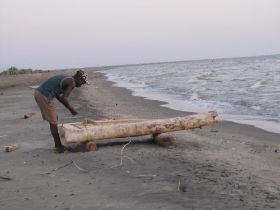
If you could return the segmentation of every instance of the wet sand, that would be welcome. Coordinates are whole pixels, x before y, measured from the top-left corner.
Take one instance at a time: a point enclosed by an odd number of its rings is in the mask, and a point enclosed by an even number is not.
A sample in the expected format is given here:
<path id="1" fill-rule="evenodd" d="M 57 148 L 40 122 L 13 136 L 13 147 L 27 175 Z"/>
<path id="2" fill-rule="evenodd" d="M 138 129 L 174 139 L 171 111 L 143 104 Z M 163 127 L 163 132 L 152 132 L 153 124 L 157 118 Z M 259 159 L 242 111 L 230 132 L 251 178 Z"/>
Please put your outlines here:
<path id="1" fill-rule="evenodd" d="M 41 76 L 35 80 L 32 74 L 27 83 L 22 83 L 22 79 L 15 79 L 9 76 L 8 85 L 0 87 L 0 147 L 16 143 L 19 147 L 16 151 L 8 153 L 0 151 L 0 176 L 9 177 L 13 180 L 6 180 L 0 179 L 0 209 L 180 209 L 262 209 L 279 208 L 280 204 L 280 135 L 264 131 L 250 126 L 227 122 L 223 122 L 218 125 L 187 131 L 175 132 L 171 134 L 176 138 L 176 146 L 166 148 L 154 144 L 149 136 L 132 138 L 132 143 L 127 146 L 124 151 L 125 157 L 120 167 L 120 157 L 122 146 L 131 139 L 115 139 L 103 141 L 98 141 L 98 150 L 94 152 L 77 152 L 66 154 L 56 154 L 53 148 L 53 141 L 49 131 L 49 125 L 41 119 L 39 110 L 33 98 L 33 92 L 27 85 L 34 85 L 45 78 Z M 106 81 L 104 74 L 91 71 L 91 85 L 75 89 L 69 100 L 78 111 L 80 115 L 73 117 L 63 106 L 56 102 L 59 112 L 60 122 L 74 122 L 86 119 L 127 118 L 164 118 L 187 115 L 189 113 L 172 110 L 161 106 L 163 102 L 146 100 L 141 97 L 134 97 L 129 90 L 112 86 L 112 82 Z M 26 119 L 22 119 L 25 113 L 36 112 L 36 116 Z M 78 151 L 80 146 L 72 145 Z M 0 82 L 8 79 L 0 77 Z"/>

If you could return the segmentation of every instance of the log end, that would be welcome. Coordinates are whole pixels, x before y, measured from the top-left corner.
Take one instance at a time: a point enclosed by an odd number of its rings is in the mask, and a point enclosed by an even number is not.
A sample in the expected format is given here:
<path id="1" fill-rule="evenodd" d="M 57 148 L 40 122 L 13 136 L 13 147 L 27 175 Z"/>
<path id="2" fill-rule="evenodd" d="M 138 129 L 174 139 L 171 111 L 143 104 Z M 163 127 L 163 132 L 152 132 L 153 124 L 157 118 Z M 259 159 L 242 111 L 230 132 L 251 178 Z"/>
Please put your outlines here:
<path id="1" fill-rule="evenodd" d="M 160 146 L 165 147 L 175 146 L 176 144 L 176 138 L 173 136 L 169 134 L 163 133 L 161 134 L 153 134 L 153 141 Z"/>
<path id="2" fill-rule="evenodd" d="M 213 111 L 208 111 L 208 115 L 210 115 L 213 119 L 214 121 L 218 116 L 218 115 L 217 111 L 211 110 Z"/>

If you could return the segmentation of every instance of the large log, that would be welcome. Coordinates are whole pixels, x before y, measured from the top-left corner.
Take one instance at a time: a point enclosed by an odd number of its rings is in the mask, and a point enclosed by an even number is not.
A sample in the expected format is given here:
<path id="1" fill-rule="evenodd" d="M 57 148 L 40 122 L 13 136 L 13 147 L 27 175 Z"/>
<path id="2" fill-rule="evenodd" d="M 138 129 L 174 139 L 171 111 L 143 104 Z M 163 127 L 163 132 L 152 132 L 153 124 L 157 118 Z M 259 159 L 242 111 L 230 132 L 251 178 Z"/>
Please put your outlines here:
<path id="1" fill-rule="evenodd" d="M 60 129 L 60 136 L 64 139 L 66 143 L 74 143 L 83 142 L 106 139 L 114 138 L 127 137 L 139 136 L 151 134 L 158 134 L 168 132 L 198 128 L 201 128 L 202 126 L 211 125 L 220 121 L 216 118 L 218 115 L 216 111 L 211 111 L 206 113 L 191 115 L 183 117 L 179 117 L 166 119 L 150 120 L 122 120 L 114 121 L 116 120 L 102 121 L 89 121 L 77 123 L 71 123 L 63 124 L 59 125 Z"/>

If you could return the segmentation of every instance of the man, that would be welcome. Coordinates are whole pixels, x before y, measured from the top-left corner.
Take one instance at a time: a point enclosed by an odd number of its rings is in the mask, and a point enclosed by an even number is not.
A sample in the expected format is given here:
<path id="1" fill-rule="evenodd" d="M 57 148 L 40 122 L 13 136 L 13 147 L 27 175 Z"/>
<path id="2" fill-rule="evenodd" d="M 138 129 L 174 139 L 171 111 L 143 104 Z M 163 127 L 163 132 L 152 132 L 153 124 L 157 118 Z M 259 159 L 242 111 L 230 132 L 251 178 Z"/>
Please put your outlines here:
<path id="1" fill-rule="evenodd" d="M 44 82 L 35 90 L 34 97 L 40 109 L 43 119 L 49 122 L 50 126 L 50 130 L 54 140 L 55 147 L 59 153 L 64 153 L 65 147 L 61 143 L 58 131 L 58 125 L 57 127 L 58 119 L 58 115 L 55 109 L 55 106 L 53 100 L 55 97 L 59 101 L 70 111 L 72 115 L 76 115 L 79 113 L 68 103 L 68 98 L 70 94 L 75 87 L 80 87 L 85 84 L 89 84 L 88 79 L 88 74 L 82 70 L 78 70 L 75 75 L 71 77 L 66 75 L 57 75 L 52 77 L 48 79 Z"/>

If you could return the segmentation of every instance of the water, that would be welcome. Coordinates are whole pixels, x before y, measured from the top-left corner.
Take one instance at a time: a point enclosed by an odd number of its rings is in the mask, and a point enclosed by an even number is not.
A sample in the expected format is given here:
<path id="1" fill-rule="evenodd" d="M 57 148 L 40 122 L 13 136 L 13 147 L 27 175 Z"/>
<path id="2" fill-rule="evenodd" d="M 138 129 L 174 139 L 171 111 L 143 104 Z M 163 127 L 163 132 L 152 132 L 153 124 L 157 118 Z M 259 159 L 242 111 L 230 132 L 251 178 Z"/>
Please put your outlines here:
<path id="1" fill-rule="evenodd" d="M 270 131 L 280 133 L 280 55 L 239 58 L 189 61 L 168 63 L 151 64 L 117 67 L 105 72 L 108 79 L 116 83 L 117 86 L 124 87 L 132 90 L 133 95 L 142 96 L 146 98 L 158 100 L 166 102 L 167 107 L 178 110 L 196 112 L 202 112 L 210 110 L 217 110 L 223 120 L 228 120 L 245 124 L 249 124 Z"/>

